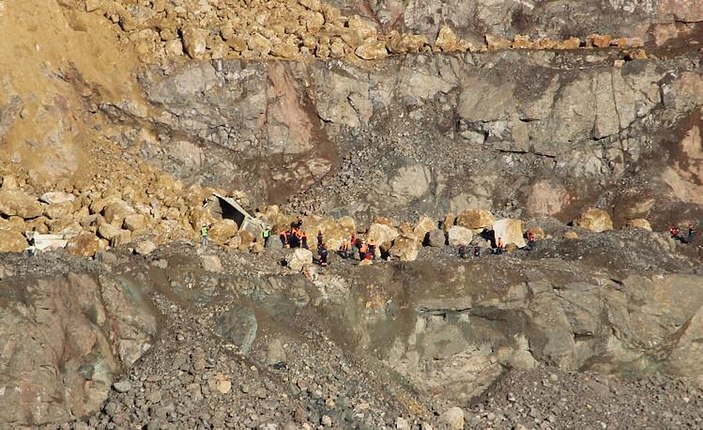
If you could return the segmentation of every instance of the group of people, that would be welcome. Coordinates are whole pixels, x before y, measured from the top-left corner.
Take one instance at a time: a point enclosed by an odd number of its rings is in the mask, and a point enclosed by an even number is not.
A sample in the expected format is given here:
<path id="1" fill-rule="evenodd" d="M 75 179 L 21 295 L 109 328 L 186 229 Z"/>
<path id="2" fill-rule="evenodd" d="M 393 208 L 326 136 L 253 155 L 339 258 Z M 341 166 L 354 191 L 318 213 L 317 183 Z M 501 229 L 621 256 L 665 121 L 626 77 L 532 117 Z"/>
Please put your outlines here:
<path id="1" fill-rule="evenodd" d="M 670 235 L 672 239 L 677 240 L 685 244 L 690 243 L 693 241 L 695 234 L 695 227 L 693 223 L 689 223 L 687 228 L 687 232 L 683 233 L 678 226 L 670 225 L 669 228 Z"/>

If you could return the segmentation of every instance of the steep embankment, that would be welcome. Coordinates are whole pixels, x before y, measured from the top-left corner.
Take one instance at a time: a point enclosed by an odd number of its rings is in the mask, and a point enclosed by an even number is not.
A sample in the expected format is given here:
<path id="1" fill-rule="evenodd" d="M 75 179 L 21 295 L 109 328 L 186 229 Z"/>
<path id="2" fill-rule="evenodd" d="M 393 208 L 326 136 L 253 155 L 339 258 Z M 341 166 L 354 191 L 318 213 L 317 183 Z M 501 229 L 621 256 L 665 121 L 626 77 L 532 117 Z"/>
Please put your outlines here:
<path id="1" fill-rule="evenodd" d="M 67 297 L 59 287 L 49 309 L 76 309 L 72 312 L 49 312 L 53 326 L 72 327 L 74 336 L 52 336 L 53 350 L 65 351 L 61 358 L 49 354 L 38 368 L 85 384 L 69 385 L 66 397 L 25 397 L 23 407 L 40 412 L 11 418 L 13 424 L 58 422 L 91 410 L 71 408 L 71 400 L 84 395 L 75 387 L 87 387 L 92 411 L 107 396 L 101 412 L 84 419 L 93 427 L 136 425 L 191 427 L 207 422 L 217 426 L 312 425 L 331 422 L 333 426 L 392 426 L 401 421 L 438 424 L 458 412 L 443 414 L 456 406 L 475 427 L 486 421 L 527 424 L 528 416 L 503 404 L 501 391 L 483 415 L 469 403 L 494 384 L 514 392 L 500 382 L 513 369 L 528 375 L 544 375 L 543 366 L 553 366 L 557 380 L 548 378 L 547 385 L 580 377 L 568 372 L 598 371 L 601 385 L 587 383 L 545 395 L 545 399 L 582 391 L 592 397 L 574 400 L 574 408 L 584 409 L 584 420 L 600 420 L 614 426 L 620 417 L 604 417 L 586 407 L 587 402 L 601 410 L 646 404 L 658 409 L 670 403 L 669 415 L 633 414 L 633 423 L 695 423 L 689 409 L 703 400 L 694 382 L 703 372 L 699 364 L 703 298 L 695 262 L 674 250 L 646 248 L 645 244 L 661 242 L 657 234 L 635 231 L 586 234 L 579 240 L 551 239 L 540 242 L 539 250 L 459 261 L 451 248 L 423 247 L 417 262 L 379 262 L 366 268 L 344 259 L 308 278 L 277 263 L 292 251 L 272 249 L 257 257 L 214 250 L 201 256 L 190 245 L 159 249 L 147 258 L 108 253 L 92 264 L 65 257 L 33 263 L 35 275 L 50 265 L 61 273 L 110 272 L 95 285 L 84 276 L 68 275 L 69 280 L 83 279 L 84 297 Z M 29 309 L 20 333 L 41 333 L 29 323 L 34 312 L 41 314 L 47 306 L 42 290 L 18 283 L 25 269 L 3 275 L 4 307 Z M 11 360 L 13 373 L 3 374 L 7 394 L 34 387 L 35 392 L 56 391 L 55 378 L 30 378 L 37 361 Z M 156 345 L 109 390 L 119 367 L 99 367 L 113 357 L 88 341 L 104 339 L 94 343 L 118 350 L 127 365 L 147 342 Z M 634 390 L 631 375 L 646 376 L 641 396 L 608 403 L 603 390 Z M 163 315 L 162 331 L 152 343 L 153 321 L 139 307 L 137 298 L 153 302 Z M 544 419 L 562 406 L 527 402 L 527 387 L 521 387 L 508 400 L 528 403 Z M 663 399 L 655 406 L 647 396 L 664 388 L 668 396 L 687 396 L 689 404 Z M 23 357 L 34 345 L 17 342 L 12 357 Z M 669 375 L 658 380 L 679 384 L 680 392 L 655 382 L 654 371 Z M 103 299 L 98 305 L 88 299 L 97 290 Z"/>

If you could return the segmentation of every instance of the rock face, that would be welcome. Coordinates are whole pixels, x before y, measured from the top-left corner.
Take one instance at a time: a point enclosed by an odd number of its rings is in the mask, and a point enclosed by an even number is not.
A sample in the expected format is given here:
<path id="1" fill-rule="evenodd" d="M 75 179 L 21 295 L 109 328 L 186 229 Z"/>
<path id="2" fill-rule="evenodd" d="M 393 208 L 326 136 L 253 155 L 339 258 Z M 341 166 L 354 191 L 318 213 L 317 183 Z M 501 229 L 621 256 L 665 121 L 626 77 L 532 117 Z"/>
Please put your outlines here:
<path id="1" fill-rule="evenodd" d="M 379 300 L 401 300 L 398 307 L 408 309 L 410 333 L 396 335 L 393 339 L 384 338 L 376 328 L 393 324 L 390 319 L 377 315 L 372 319 L 361 318 L 355 322 L 369 325 L 358 328 L 371 336 L 364 347 L 375 348 L 386 345 L 380 353 L 386 363 L 421 386 L 459 401 L 464 401 L 479 393 L 501 374 L 501 365 L 531 367 L 537 361 L 575 370 L 590 362 L 603 371 L 626 362 L 645 367 L 657 361 L 658 348 L 664 348 L 676 357 L 665 365 L 668 371 L 694 376 L 701 375 L 700 365 L 690 360 L 699 352 L 694 339 L 698 338 L 698 320 L 703 304 L 703 295 L 694 285 L 703 280 L 696 276 L 671 275 L 646 277 L 630 276 L 623 280 L 625 289 L 611 283 L 600 287 L 582 280 L 577 269 L 571 279 L 558 281 L 543 277 L 546 266 L 540 265 L 533 277 L 519 278 L 501 287 L 504 298 L 494 302 L 490 296 L 481 296 L 487 289 L 464 295 L 453 295 L 442 298 L 442 291 L 460 291 L 459 285 L 436 280 L 432 281 L 412 269 L 401 291 L 413 290 L 412 304 L 392 294 Z M 459 275 L 457 282 L 474 282 L 485 277 L 488 289 L 492 283 L 484 268 L 476 266 Z M 473 340 L 478 333 L 500 333 L 501 340 L 491 348 L 483 348 Z M 681 296 L 689 297 L 685 307 L 674 310 L 667 306 Z M 510 331 L 516 324 L 523 328 L 519 336 Z M 687 327 L 685 336 L 679 332 L 679 323 Z M 427 360 L 434 362 L 430 371 L 424 366 Z M 446 339 L 452 339 L 451 348 L 443 346 Z M 421 285 L 422 292 L 412 289 L 411 285 Z M 439 271 L 426 276 L 442 276 Z M 437 315 L 453 315 L 448 320 Z"/>
<path id="2" fill-rule="evenodd" d="M 162 110 L 157 124 L 147 117 L 140 118 L 162 131 L 160 142 L 147 140 L 143 150 L 158 166 L 184 178 L 252 190 L 254 201 L 282 202 L 295 195 L 288 207 L 332 215 L 349 214 L 369 222 L 375 213 L 409 213 L 409 208 L 432 217 L 474 209 L 509 208 L 503 216 L 517 217 L 520 210 L 531 216 L 557 216 L 564 222 L 593 204 L 621 208 L 616 203 L 628 200 L 617 196 L 637 195 L 640 201 L 651 198 L 661 214 L 673 204 L 665 198 L 670 187 L 679 200 L 691 204 L 701 201 L 700 192 L 687 178 L 697 177 L 695 141 L 699 127 L 692 121 L 703 102 L 699 96 L 700 80 L 687 61 L 636 60 L 615 67 L 613 57 L 577 52 L 562 55 L 563 68 L 551 54 L 528 55 L 508 52 L 461 57 L 418 54 L 405 57 L 391 57 L 369 70 L 347 64 L 332 67 L 322 63 L 265 63 L 230 61 L 185 64 L 165 74 L 151 73 L 141 77 L 148 102 Z M 661 125 L 665 115 L 679 125 L 673 147 L 645 130 Z M 629 171 L 647 178 L 645 187 L 637 190 L 621 180 Z M 183 148 L 184 140 L 201 142 L 197 149 L 218 156 L 203 157 Z M 112 115 L 132 118 L 140 114 L 115 106 L 104 107 Z M 489 228 L 492 222 L 485 222 L 467 228 Z M 520 63 L 520 73 L 515 73 L 515 61 Z M 324 177 L 324 187 L 313 186 Z M 643 162 L 651 155 L 657 163 Z M 410 112 L 403 117 L 390 112 Z M 266 152 L 266 164 L 259 158 Z M 675 76 L 670 83 L 663 77 Z"/>
<path id="3" fill-rule="evenodd" d="M 26 249 L 28 245 L 27 241 L 23 235 L 17 232 L 11 231 L 0 230 L 0 252 L 4 252 L 21 253 Z"/>
<path id="4" fill-rule="evenodd" d="M 139 287 L 126 280 L 116 280 L 103 275 L 99 279 L 84 273 L 68 273 L 50 276 L 52 280 L 10 277 L 1 281 L 3 291 L 14 293 L 5 296 L 0 314 L 0 327 L 3 351 L 2 364 L 3 406 L 0 410 L 0 422 L 26 426 L 63 422 L 96 410 L 106 397 L 112 384 L 114 376 L 130 365 L 149 347 L 156 330 L 155 311 L 142 301 Z"/>

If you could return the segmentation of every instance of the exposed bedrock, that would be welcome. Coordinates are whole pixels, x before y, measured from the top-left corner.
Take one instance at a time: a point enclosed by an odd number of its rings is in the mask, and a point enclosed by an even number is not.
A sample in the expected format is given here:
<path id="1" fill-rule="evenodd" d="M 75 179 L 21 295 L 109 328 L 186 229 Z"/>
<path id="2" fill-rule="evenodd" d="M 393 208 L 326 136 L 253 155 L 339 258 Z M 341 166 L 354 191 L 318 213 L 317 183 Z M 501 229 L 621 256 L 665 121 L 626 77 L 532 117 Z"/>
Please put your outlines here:
<path id="1" fill-rule="evenodd" d="M 458 56 L 420 55 L 395 58 L 366 69 L 337 62 L 293 63 L 244 63 L 236 61 L 191 64 L 165 73 L 147 73 L 140 79 L 154 110 L 151 117 L 105 105 L 104 109 L 117 117 L 136 119 L 155 133 L 122 144 L 143 144 L 142 150 L 163 168 L 191 180 L 252 190 L 259 201 L 293 201 L 294 208 L 365 217 L 377 214 L 426 212 L 437 216 L 470 208 L 491 209 L 516 216 L 552 215 L 567 220 L 589 204 L 612 210 L 617 223 L 642 216 L 651 219 L 658 229 L 671 212 L 695 211 L 703 201 L 700 145 L 703 81 L 700 76 L 700 59 L 621 61 L 618 52 L 507 52 Z"/>

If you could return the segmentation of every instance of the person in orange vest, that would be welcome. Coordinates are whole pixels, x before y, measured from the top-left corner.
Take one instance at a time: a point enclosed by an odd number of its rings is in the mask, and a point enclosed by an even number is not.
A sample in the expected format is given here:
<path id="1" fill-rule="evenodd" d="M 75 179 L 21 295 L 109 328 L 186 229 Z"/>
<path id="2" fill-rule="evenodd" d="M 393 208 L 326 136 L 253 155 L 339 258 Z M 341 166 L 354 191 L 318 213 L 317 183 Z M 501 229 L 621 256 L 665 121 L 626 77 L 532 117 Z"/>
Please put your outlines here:
<path id="1" fill-rule="evenodd" d="M 304 231 L 302 231 L 301 234 L 301 240 L 302 248 L 307 249 L 308 249 L 307 237 L 307 233 Z"/>
<path id="2" fill-rule="evenodd" d="M 362 241 L 359 247 L 359 260 L 363 260 L 365 258 L 368 251 L 368 247 L 366 243 Z"/>
<path id="3" fill-rule="evenodd" d="M 286 230 L 281 230 L 279 233 L 279 237 L 283 246 L 285 247 L 289 247 L 288 236 Z"/>

